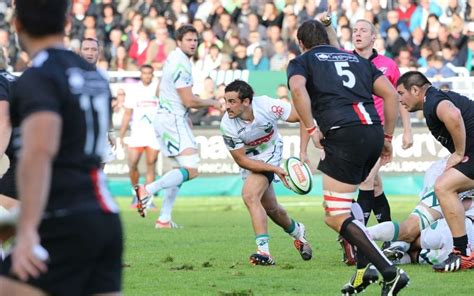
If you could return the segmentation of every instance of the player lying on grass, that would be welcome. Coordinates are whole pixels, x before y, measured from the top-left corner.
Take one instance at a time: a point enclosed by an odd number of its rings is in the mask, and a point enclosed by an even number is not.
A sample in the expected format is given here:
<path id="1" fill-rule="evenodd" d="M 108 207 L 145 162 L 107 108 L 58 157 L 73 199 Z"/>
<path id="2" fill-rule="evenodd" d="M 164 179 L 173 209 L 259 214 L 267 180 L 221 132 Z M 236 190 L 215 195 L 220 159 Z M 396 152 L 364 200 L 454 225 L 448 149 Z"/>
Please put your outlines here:
<path id="1" fill-rule="evenodd" d="M 289 122 L 297 122 L 299 119 L 295 109 L 288 103 L 265 96 L 253 97 L 254 93 L 250 85 L 240 80 L 236 80 L 225 87 L 225 102 L 226 112 L 222 119 L 220 128 L 223 135 L 224 141 L 232 156 L 241 169 L 241 175 L 244 181 L 242 192 L 242 198 L 250 214 L 256 238 L 257 252 L 250 256 L 250 262 L 255 265 L 272 265 L 276 262 L 270 254 L 267 216 L 271 219 L 293 238 L 295 246 L 304 260 L 310 260 L 312 256 L 312 250 L 305 236 L 305 229 L 304 225 L 290 218 L 285 210 L 277 201 L 272 183 L 277 175 L 280 180 L 286 183 L 284 169 L 279 166 L 282 155 L 283 142 L 277 128 L 278 119 Z"/>
<path id="2" fill-rule="evenodd" d="M 374 240 L 385 241 L 403 241 L 407 243 L 411 243 L 416 241 L 422 231 L 427 228 L 436 221 L 444 217 L 438 200 L 434 192 L 434 185 L 436 180 L 443 172 L 446 166 L 447 159 L 441 159 L 436 162 L 429 168 L 425 174 L 424 182 L 424 186 L 420 194 L 420 201 L 406 220 L 401 223 L 395 221 L 385 222 L 369 227 L 368 228 L 369 233 Z M 472 191 L 468 191 L 460 194 L 460 198 L 472 197 Z M 465 210 L 469 209 L 471 203 L 467 201 L 463 203 Z"/>
<path id="3" fill-rule="evenodd" d="M 400 241 L 393 242 L 391 246 L 383 251 L 387 257 L 395 263 L 400 264 L 417 263 L 438 264 L 447 259 L 453 248 L 452 234 L 445 219 L 443 218 L 436 221 L 426 228 L 422 230 L 420 236 L 411 244 L 406 242 Z M 471 249 L 474 251 L 474 229 L 473 225 L 474 217 L 474 204 L 471 198 L 463 198 L 463 206 L 467 208 L 465 222 L 466 231 Z"/>

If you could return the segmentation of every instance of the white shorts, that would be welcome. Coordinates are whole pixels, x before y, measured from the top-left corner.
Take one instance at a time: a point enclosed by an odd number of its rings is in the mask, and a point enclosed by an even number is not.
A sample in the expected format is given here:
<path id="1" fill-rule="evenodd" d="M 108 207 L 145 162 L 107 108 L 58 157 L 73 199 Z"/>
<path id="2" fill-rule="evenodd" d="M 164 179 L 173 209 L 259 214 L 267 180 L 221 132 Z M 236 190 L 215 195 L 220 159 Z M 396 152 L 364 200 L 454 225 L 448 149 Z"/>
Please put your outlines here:
<path id="1" fill-rule="evenodd" d="M 273 146 L 274 147 L 269 147 L 268 150 L 262 153 L 255 155 L 246 155 L 250 158 L 254 160 L 257 160 L 265 162 L 275 166 L 279 166 L 282 158 L 282 150 L 283 146 L 282 142 L 280 142 Z M 251 172 L 251 171 L 244 169 L 241 168 L 240 171 L 241 176 L 243 180 L 247 180 L 246 179 Z M 277 175 L 275 175 L 274 183 L 280 181 Z"/>
<path id="2" fill-rule="evenodd" d="M 187 117 L 180 116 L 164 112 L 156 114 L 154 121 L 154 126 L 159 145 L 164 156 L 173 157 L 182 153 L 185 149 L 190 148 L 197 149 L 197 144 Z"/>
<path id="3" fill-rule="evenodd" d="M 110 144 L 111 143 L 107 140 L 103 155 L 102 156 L 102 163 L 108 163 L 116 159 L 116 155 L 114 150 Z"/>
<path id="4" fill-rule="evenodd" d="M 129 137 L 128 138 L 127 143 L 128 147 L 133 148 L 145 147 L 149 147 L 156 150 L 160 150 L 160 146 L 156 135 L 154 130 L 151 128 L 147 129 L 143 129 L 139 130 L 139 129 L 132 130 Z"/>

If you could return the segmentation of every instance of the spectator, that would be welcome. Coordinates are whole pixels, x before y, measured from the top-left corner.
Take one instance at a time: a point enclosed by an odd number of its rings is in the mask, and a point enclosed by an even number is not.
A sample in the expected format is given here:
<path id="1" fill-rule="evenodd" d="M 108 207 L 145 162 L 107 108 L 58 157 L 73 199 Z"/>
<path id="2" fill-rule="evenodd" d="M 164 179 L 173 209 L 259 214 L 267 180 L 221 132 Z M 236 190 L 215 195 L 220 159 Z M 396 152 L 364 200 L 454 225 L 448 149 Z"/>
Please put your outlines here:
<path id="1" fill-rule="evenodd" d="M 434 14 L 439 17 L 442 13 L 442 11 L 440 7 L 435 3 L 434 2 L 430 2 L 430 0 L 420 0 L 420 5 L 416 8 L 411 17 L 410 22 L 410 30 L 412 33 L 415 29 L 415 28 L 419 27 L 424 30 L 425 30 L 428 17 L 428 15 L 433 14 Z"/>
<path id="2" fill-rule="evenodd" d="M 416 59 L 420 58 L 420 53 L 421 47 L 425 41 L 425 36 L 423 30 L 420 28 L 416 28 L 413 32 L 408 42 L 408 46 L 411 48 L 412 52 L 412 56 Z"/>
<path id="3" fill-rule="evenodd" d="M 210 49 L 212 45 L 216 45 L 220 48 L 224 47 L 223 46 L 223 42 L 217 38 L 211 28 L 206 28 L 202 34 L 202 39 L 203 39 L 201 43 L 198 47 L 197 52 L 199 58 L 202 59 L 208 54 Z"/>
<path id="4" fill-rule="evenodd" d="M 222 53 L 224 53 L 230 55 L 232 54 L 236 46 L 241 42 L 239 38 L 239 36 L 237 32 L 232 33 L 227 39 L 224 40 L 223 48 L 222 49 Z"/>
<path id="5" fill-rule="evenodd" d="M 248 40 L 249 44 L 247 47 L 247 56 L 253 55 L 254 49 L 259 46 L 262 47 L 266 46 L 265 45 L 265 42 L 263 42 L 260 34 L 256 31 L 249 33 Z"/>
<path id="6" fill-rule="evenodd" d="M 381 22 L 387 18 L 387 10 L 381 6 L 381 1 L 379 0 L 369 0 L 371 1 L 367 1 L 366 10 L 365 16 L 366 15 L 367 17 L 367 12 L 370 11 L 371 15 L 372 19 L 373 18 L 372 22 L 375 26 L 380 25 Z M 365 19 L 370 21 L 369 19 L 365 18 Z"/>
<path id="7" fill-rule="evenodd" d="M 111 71 L 134 71 L 138 70 L 138 68 L 132 59 L 127 55 L 127 51 L 125 47 L 121 45 L 117 48 L 116 53 L 116 55 L 111 61 L 109 65 Z"/>
<path id="8" fill-rule="evenodd" d="M 289 96 L 289 91 L 286 85 L 287 84 L 279 84 L 276 89 L 276 98 L 280 99 L 285 97 L 288 98 Z"/>
<path id="9" fill-rule="evenodd" d="M 166 59 L 170 52 L 176 48 L 176 42 L 169 37 L 167 28 L 157 28 L 155 32 L 155 37 L 150 43 L 147 49 L 146 56 L 146 64 L 152 65 L 155 71 L 161 70 Z"/>
<path id="10" fill-rule="evenodd" d="M 410 28 L 411 23 L 410 22 L 412 16 L 416 8 L 416 4 L 413 4 L 414 0 L 398 0 L 398 6 L 396 10 L 398 12 L 400 21 L 404 21 L 409 28 Z"/>
<path id="11" fill-rule="evenodd" d="M 71 28 L 70 37 L 77 39 L 81 39 L 83 35 L 84 27 L 85 12 L 86 12 L 84 5 L 81 3 L 77 2 L 73 4 L 72 9 Z"/>
<path id="12" fill-rule="evenodd" d="M 400 32 L 397 26 L 396 25 L 392 25 L 387 28 L 387 34 L 386 49 L 393 57 L 397 57 L 401 48 L 407 45 L 406 41 L 400 36 Z"/>
<path id="13" fill-rule="evenodd" d="M 166 27 L 166 19 L 162 16 L 159 15 L 158 10 L 156 6 L 151 6 L 148 13 L 144 14 L 145 16 L 143 20 L 143 26 L 147 31 L 151 32 L 155 32 L 159 25 L 158 18 L 162 18 L 162 20 L 160 20 L 160 24 L 163 20 Z"/>
<path id="14" fill-rule="evenodd" d="M 197 71 L 201 71 L 203 75 L 209 75 L 210 72 L 218 69 L 222 61 L 222 55 L 220 50 L 218 46 L 214 44 L 210 47 L 208 54 L 205 55 L 204 58 L 200 58 L 196 63 L 195 67 L 193 69 Z M 202 96 L 201 94 L 201 98 L 203 98 Z M 204 99 L 206 99 L 205 96 Z"/>
<path id="15" fill-rule="evenodd" d="M 362 19 L 363 19 L 365 11 L 364 7 L 361 6 L 358 0 L 351 0 L 350 2 L 350 6 L 347 8 L 346 15 L 349 18 L 351 27 L 354 25 L 357 20 Z"/>
<path id="16" fill-rule="evenodd" d="M 443 11 L 442 15 L 440 17 L 440 21 L 445 24 L 451 24 L 453 20 L 453 15 L 457 14 L 458 15 L 463 15 L 464 13 L 465 5 L 465 1 L 463 0 L 448 0 L 447 6 Z M 463 5 L 461 5 L 461 1 Z"/>
<path id="17" fill-rule="evenodd" d="M 387 52 L 385 45 L 385 41 L 383 38 L 379 37 L 375 40 L 374 47 L 379 54 L 382 55 L 392 58 L 394 58 L 393 57 L 390 52 Z"/>
<path id="18" fill-rule="evenodd" d="M 186 4 L 182 1 L 184 0 L 173 0 L 164 13 L 165 18 L 167 19 L 169 24 L 176 28 L 180 27 L 181 25 L 189 23 L 190 21 L 188 14 L 188 10 Z"/>
<path id="19" fill-rule="evenodd" d="M 208 18 L 207 21 L 209 27 L 213 28 L 217 23 L 219 19 L 222 14 L 227 13 L 223 6 L 221 2 L 217 2 L 216 5 L 213 6 L 211 13 Z"/>
<path id="20" fill-rule="evenodd" d="M 221 64 L 219 66 L 218 70 L 221 71 L 227 71 L 232 69 L 232 59 L 230 55 L 228 54 L 222 54 Z"/>
<path id="21" fill-rule="evenodd" d="M 423 44 L 420 50 L 420 56 L 417 62 L 420 67 L 427 68 L 428 66 L 428 57 L 434 54 L 433 50 L 431 48 L 428 44 Z"/>
<path id="22" fill-rule="evenodd" d="M 244 70 L 247 69 L 246 62 L 247 64 L 247 51 L 246 46 L 242 44 L 239 44 L 235 47 L 233 57 L 232 69 Z"/>
<path id="23" fill-rule="evenodd" d="M 428 40 L 432 40 L 437 39 L 441 24 L 440 25 L 439 18 L 434 14 L 430 14 L 428 17 L 425 30 L 425 35 Z"/>
<path id="24" fill-rule="evenodd" d="M 270 58 L 274 55 L 276 51 L 275 47 L 277 42 L 281 40 L 282 40 L 281 35 L 281 28 L 275 25 L 272 25 L 267 28 L 267 40 L 265 43 L 265 52 L 267 57 Z"/>
<path id="25" fill-rule="evenodd" d="M 464 66 L 464 63 L 460 61 L 459 57 L 457 55 L 457 48 L 449 44 L 447 44 L 443 47 L 442 52 L 442 56 L 445 62 L 445 64 L 451 67 L 460 67 Z"/>
<path id="26" fill-rule="evenodd" d="M 439 55 L 434 54 L 428 57 L 428 67 L 425 74 L 427 78 L 432 78 L 436 80 L 442 79 L 445 78 L 454 77 L 457 75 L 456 74 L 450 67 L 445 64 L 443 57 Z"/>
<path id="27" fill-rule="evenodd" d="M 150 44 L 150 39 L 148 34 L 144 29 L 140 29 L 138 32 L 138 38 L 133 42 L 132 43 L 128 52 L 130 58 L 135 61 L 136 65 L 140 66 L 145 64 L 145 62 L 147 58 L 147 50 Z"/>
<path id="28" fill-rule="evenodd" d="M 352 39 L 351 34 L 352 36 L 352 31 L 351 27 L 350 27 L 346 25 L 346 26 L 341 27 L 341 34 L 340 41 L 339 41 L 342 48 L 349 51 L 354 49 L 354 47 L 352 43 Z"/>
<path id="29" fill-rule="evenodd" d="M 268 58 L 264 56 L 263 48 L 259 46 L 256 46 L 254 50 L 252 55 L 247 58 L 246 66 L 247 70 L 258 71 L 268 71 L 269 69 L 269 62 Z"/>
<path id="30" fill-rule="evenodd" d="M 249 15 L 255 13 L 256 11 L 252 8 L 250 4 L 250 0 L 241 0 L 240 2 L 240 6 L 237 7 L 232 13 L 233 22 L 237 24 L 238 24 L 240 31 L 243 28 L 244 24 L 247 24 Z M 218 1 L 220 0 L 216 0 L 214 1 Z"/>
<path id="31" fill-rule="evenodd" d="M 396 25 L 400 32 L 400 36 L 405 40 L 408 41 L 410 37 L 410 32 L 405 22 L 399 20 L 399 14 L 394 10 L 389 10 L 387 14 L 387 19 L 383 21 L 382 22 L 380 26 L 380 33 L 383 38 L 387 38 L 387 34 L 386 32 L 389 26 Z"/>
<path id="32" fill-rule="evenodd" d="M 271 57 L 270 62 L 270 70 L 273 71 L 285 71 L 288 64 L 288 54 L 287 50 L 286 45 L 281 39 L 274 44 L 275 54 Z"/>
<path id="33" fill-rule="evenodd" d="M 102 9 L 102 16 L 99 20 L 97 26 L 101 36 L 105 36 L 104 40 L 104 44 L 108 44 L 110 41 L 108 37 L 112 29 L 119 26 L 120 24 L 120 17 L 117 13 L 113 5 L 109 4 L 108 5 L 104 5 Z"/>
<path id="34" fill-rule="evenodd" d="M 400 50 L 398 57 L 396 60 L 397 63 L 399 68 L 404 68 L 408 69 L 409 68 L 413 65 L 415 60 L 414 60 L 411 52 L 409 48 L 407 47 L 402 47 Z"/>
<path id="35" fill-rule="evenodd" d="M 106 59 L 110 62 L 116 55 L 117 48 L 122 44 L 122 40 L 123 34 L 122 30 L 120 28 L 116 27 L 111 30 L 109 34 L 109 38 L 110 42 L 104 45 L 104 55 Z"/>
<path id="36" fill-rule="evenodd" d="M 238 30 L 236 26 L 232 23 L 232 19 L 230 14 L 226 13 L 222 13 L 219 17 L 218 21 L 213 27 L 213 31 L 218 39 L 222 41 L 226 39 L 231 35 L 235 33 L 238 33 Z"/>
<path id="37" fill-rule="evenodd" d="M 295 40 L 296 33 L 298 26 L 298 20 L 296 15 L 294 14 L 286 14 L 284 18 L 282 28 L 282 33 L 281 33 L 283 40 L 287 43 L 294 42 Z"/>
<path id="38" fill-rule="evenodd" d="M 257 14 L 252 13 L 247 16 L 247 21 L 240 29 L 240 39 L 245 40 L 247 36 L 248 36 L 253 32 L 258 32 L 262 38 L 265 38 L 266 34 L 266 28 L 262 25 L 259 23 L 259 19 L 257 15 Z"/>
<path id="39" fill-rule="evenodd" d="M 130 46 L 137 40 L 139 36 L 139 32 L 142 30 L 143 26 L 143 17 L 139 14 L 135 14 L 131 13 L 133 14 L 130 24 L 126 27 L 125 32 L 127 33 L 128 37 L 128 46 Z"/>
<path id="40" fill-rule="evenodd" d="M 266 27 L 275 26 L 277 26 L 281 30 L 282 26 L 284 16 L 283 12 L 280 12 L 277 8 L 274 2 L 267 2 L 264 4 L 264 8 L 262 16 L 262 25 Z"/>

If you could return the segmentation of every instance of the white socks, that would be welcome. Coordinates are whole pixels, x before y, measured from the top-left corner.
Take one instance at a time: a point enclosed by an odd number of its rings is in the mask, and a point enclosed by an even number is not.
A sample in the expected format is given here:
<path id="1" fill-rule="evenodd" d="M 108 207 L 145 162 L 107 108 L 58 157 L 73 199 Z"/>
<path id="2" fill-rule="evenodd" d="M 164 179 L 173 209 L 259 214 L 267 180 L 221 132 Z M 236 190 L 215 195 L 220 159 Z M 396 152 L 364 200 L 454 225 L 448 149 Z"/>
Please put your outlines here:
<path id="1" fill-rule="evenodd" d="M 165 189 L 165 193 L 162 206 L 158 220 L 162 222 L 166 222 L 171 221 L 171 215 L 177 195 L 179 191 L 179 186 L 175 186 Z"/>
<path id="2" fill-rule="evenodd" d="M 397 240 L 398 236 L 398 231 L 399 227 L 397 222 L 389 221 L 387 222 L 383 222 L 373 226 L 367 227 L 367 229 L 369 233 L 371 238 L 376 241 L 390 241 Z"/>
<path id="3" fill-rule="evenodd" d="M 152 195 L 163 189 L 166 189 L 172 187 L 180 186 L 183 182 L 188 180 L 188 175 L 187 170 L 183 168 L 175 169 L 170 171 L 163 175 L 160 179 L 144 186 L 148 194 Z"/>

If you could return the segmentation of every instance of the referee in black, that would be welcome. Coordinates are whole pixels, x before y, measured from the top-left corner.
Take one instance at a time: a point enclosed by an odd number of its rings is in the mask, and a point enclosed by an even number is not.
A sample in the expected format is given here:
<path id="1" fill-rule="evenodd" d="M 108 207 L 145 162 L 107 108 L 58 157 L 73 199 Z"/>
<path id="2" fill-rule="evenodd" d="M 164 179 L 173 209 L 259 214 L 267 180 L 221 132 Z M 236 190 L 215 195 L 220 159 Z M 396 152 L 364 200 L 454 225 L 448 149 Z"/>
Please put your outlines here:
<path id="1" fill-rule="evenodd" d="M 17 186 L 21 212 L 17 227 L 16 240 L 11 253 L 0 267 L 0 295 L 92 295 L 96 294 L 121 295 L 121 269 L 123 245 L 121 224 L 118 214 L 118 208 L 107 189 L 104 176 L 100 168 L 101 157 L 105 144 L 109 121 L 110 93 L 106 79 L 84 60 L 74 53 L 64 48 L 63 39 L 69 0 L 17 0 L 15 10 L 15 24 L 20 44 L 32 60 L 32 67 L 25 71 L 13 88 L 13 97 L 10 115 L 13 126 L 19 126 L 21 133 L 18 150 Z M 49 253 L 49 260 L 46 252 L 39 253 L 40 245 Z"/>

